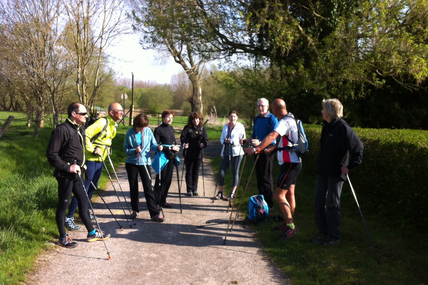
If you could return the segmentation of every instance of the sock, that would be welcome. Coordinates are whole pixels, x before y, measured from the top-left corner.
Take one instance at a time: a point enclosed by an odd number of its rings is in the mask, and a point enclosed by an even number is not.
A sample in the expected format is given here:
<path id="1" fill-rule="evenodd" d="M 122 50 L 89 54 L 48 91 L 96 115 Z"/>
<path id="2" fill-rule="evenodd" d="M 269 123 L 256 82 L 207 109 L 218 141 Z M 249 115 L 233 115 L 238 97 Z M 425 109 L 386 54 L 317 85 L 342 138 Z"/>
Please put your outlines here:
<path id="1" fill-rule="evenodd" d="M 291 223 L 286 225 L 289 226 L 291 229 L 295 229 L 295 227 L 294 223 Z"/>
<path id="2" fill-rule="evenodd" d="M 94 235 L 96 232 L 95 228 L 93 231 L 89 232 L 89 235 Z"/>

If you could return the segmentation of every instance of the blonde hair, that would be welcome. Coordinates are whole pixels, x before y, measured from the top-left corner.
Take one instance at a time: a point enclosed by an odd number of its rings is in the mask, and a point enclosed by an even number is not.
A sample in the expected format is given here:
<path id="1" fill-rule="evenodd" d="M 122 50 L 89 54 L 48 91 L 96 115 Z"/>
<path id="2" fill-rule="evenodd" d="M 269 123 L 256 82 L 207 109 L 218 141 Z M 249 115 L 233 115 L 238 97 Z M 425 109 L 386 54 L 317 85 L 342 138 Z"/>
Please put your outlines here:
<path id="1" fill-rule="evenodd" d="M 343 117 L 343 106 L 341 102 L 337 99 L 324 99 L 322 102 L 322 106 L 326 113 L 326 114 L 330 115 L 332 119 L 340 118 Z"/>

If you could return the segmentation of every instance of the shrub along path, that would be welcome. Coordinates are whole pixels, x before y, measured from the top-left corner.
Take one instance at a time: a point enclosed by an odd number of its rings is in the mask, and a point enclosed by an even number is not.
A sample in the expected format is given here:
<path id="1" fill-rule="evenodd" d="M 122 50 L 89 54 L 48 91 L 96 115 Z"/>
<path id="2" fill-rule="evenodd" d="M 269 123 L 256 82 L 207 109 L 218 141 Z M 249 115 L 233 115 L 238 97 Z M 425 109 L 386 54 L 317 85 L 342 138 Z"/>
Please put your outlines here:
<path id="1" fill-rule="evenodd" d="M 127 223 L 110 183 L 102 195 L 125 230 L 121 230 L 99 197 L 93 204 L 102 229 L 112 235 L 106 243 L 111 255 L 110 261 L 102 241 L 86 243 L 86 230 L 68 233 L 79 245 L 74 249 L 64 249 L 53 245 L 53 249 L 38 258 L 35 271 L 28 278 L 27 284 L 200 284 L 290 284 L 288 277 L 271 262 L 264 253 L 259 242 L 255 239 L 252 230 L 238 221 L 228 236 L 224 246 L 223 241 L 230 215 L 227 211 L 228 201 L 211 201 L 215 186 L 215 180 L 208 159 L 204 159 L 205 181 L 205 198 L 203 194 L 202 175 L 199 179 L 199 197 L 187 197 L 182 194 L 182 214 L 180 211 L 176 172 L 175 172 L 167 201 L 172 205 L 173 209 L 164 209 L 166 219 L 164 223 L 151 222 L 143 194 L 140 195 L 141 211 L 131 229 Z M 120 166 L 117 170 L 121 186 L 129 203 L 129 188 L 125 168 Z M 210 142 L 205 156 L 219 155 L 220 151 L 218 143 Z M 123 197 L 116 183 L 115 186 L 123 204 Z M 186 192 L 184 183 L 182 183 L 182 193 Z M 182 164 L 179 169 L 181 178 Z"/>

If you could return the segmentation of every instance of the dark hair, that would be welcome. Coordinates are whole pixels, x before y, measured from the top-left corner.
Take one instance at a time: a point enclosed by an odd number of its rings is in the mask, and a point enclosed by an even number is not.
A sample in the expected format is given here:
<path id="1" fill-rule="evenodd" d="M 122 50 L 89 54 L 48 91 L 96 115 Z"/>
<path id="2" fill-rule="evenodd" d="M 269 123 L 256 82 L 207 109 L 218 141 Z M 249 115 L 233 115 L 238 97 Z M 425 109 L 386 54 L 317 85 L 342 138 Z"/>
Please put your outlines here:
<path id="1" fill-rule="evenodd" d="M 229 112 L 229 116 L 234 113 L 234 115 L 235 113 L 238 118 L 239 116 L 239 115 L 237 111 L 236 110 L 232 110 Z"/>
<path id="2" fill-rule="evenodd" d="M 78 112 L 79 108 L 81 104 L 76 102 L 75 103 L 71 103 L 68 107 L 67 113 L 69 118 L 71 118 L 72 114 L 72 112 Z"/>
<path id="3" fill-rule="evenodd" d="M 166 110 L 162 112 L 162 119 L 166 118 L 167 116 L 172 115 L 174 117 L 175 115 L 173 111 L 171 110 Z"/>
<path id="4" fill-rule="evenodd" d="M 143 114 L 139 114 L 134 118 L 133 125 L 134 127 L 143 128 L 147 127 L 149 123 L 149 120 L 147 115 Z"/>
<path id="5" fill-rule="evenodd" d="M 198 114 L 200 113 L 194 112 L 193 112 L 189 114 L 188 119 L 188 123 L 187 121 L 188 126 L 193 126 L 193 124 L 192 120 L 198 118 L 199 118 L 200 122 L 199 120 L 199 126 L 203 125 L 202 124 L 203 118 Z"/>

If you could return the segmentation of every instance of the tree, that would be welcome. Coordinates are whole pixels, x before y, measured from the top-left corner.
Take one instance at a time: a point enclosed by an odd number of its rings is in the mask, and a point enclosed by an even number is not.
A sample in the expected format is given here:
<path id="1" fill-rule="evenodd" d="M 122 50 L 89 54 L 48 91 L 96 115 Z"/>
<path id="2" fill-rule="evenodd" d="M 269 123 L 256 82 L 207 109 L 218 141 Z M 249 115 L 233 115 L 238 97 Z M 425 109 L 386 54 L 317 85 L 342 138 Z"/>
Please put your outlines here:
<path id="1" fill-rule="evenodd" d="M 15 0 L 0 4 L 0 11 L 2 19 L 1 34 L 2 60 L 8 80 L 13 91 L 21 97 L 27 110 L 32 110 L 36 105 L 40 113 L 35 126 L 35 133 L 37 137 L 39 125 L 43 127 L 44 117 L 47 108 L 58 114 L 58 107 L 61 102 L 67 77 L 70 73 L 69 58 L 62 44 L 60 25 L 61 6 L 59 1 L 53 0 L 47 0 L 31 2 L 20 0 Z M 55 116 L 55 125 L 59 117 Z"/>
<path id="2" fill-rule="evenodd" d="M 107 58 L 106 49 L 118 36 L 127 32 L 126 18 L 123 12 L 125 5 L 125 1 L 121 0 L 64 0 L 65 9 L 68 21 L 65 34 L 69 37 L 67 43 L 67 48 L 72 55 L 76 65 L 75 70 L 76 77 L 75 81 L 76 89 L 79 98 L 79 102 L 87 106 L 93 117 L 96 114 L 95 107 L 102 84 L 113 77 L 112 71 L 107 68 L 106 63 Z"/>
<path id="3" fill-rule="evenodd" d="M 189 100 L 193 111 L 203 114 L 202 88 L 201 72 L 203 71 L 206 61 L 210 59 L 208 55 L 197 51 L 194 47 L 196 38 L 193 35 L 196 29 L 200 29 L 200 23 L 194 20 L 192 16 L 197 8 L 195 1 L 191 0 L 182 1 L 166 0 L 132 0 L 131 5 L 133 10 L 131 16 L 134 22 L 134 29 L 142 34 L 141 44 L 144 49 L 162 49 L 170 54 L 176 63 L 180 64 L 187 75 L 192 85 L 192 96 Z"/>
<path id="4" fill-rule="evenodd" d="M 389 88 L 398 84 L 408 90 L 406 95 L 411 97 L 427 88 L 428 66 L 428 2 L 420 0 L 385 1 L 381 0 L 353 1 L 258 1 L 252 0 L 236 1 L 226 0 L 210 1 L 196 0 L 199 8 L 195 21 L 203 23 L 194 36 L 203 40 L 195 42 L 194 50 L 226 54 L 252 54 L 259 60 L 268 60 L 269 66 L 277 68 L 280 73 L 281 95 L 300 110 L 308 110 L 304 117 L 306 120 L 315 110 L 306 107 L 318 105 L 321 99 L 327 97 L 336 97 L 354 106 L 353 112 L 358 112 L 360 108 L 354 102 L 384 88 Z M 426 112 L 418 119 L 422 122 L 427 121 Z M 387 116 L 392 116 L 399 109 L 395 109 Z M 426 99 L 417 103 L 426 103 Z M 377 100 L 381 101 L 382 97 L 378 96 Z"/>

